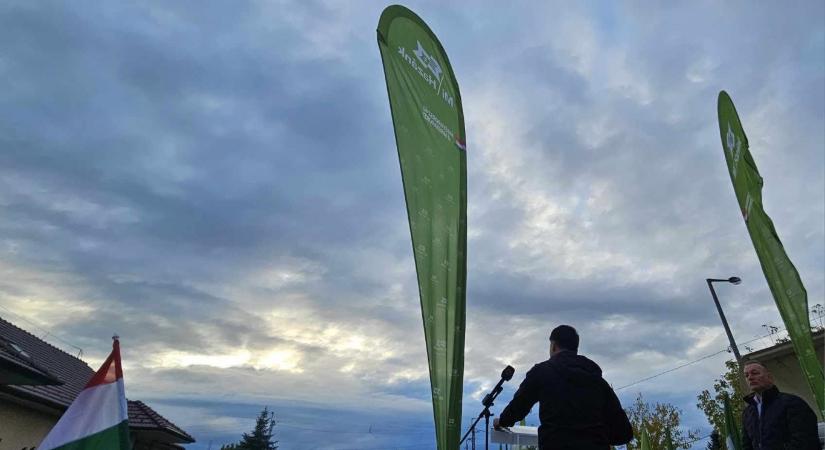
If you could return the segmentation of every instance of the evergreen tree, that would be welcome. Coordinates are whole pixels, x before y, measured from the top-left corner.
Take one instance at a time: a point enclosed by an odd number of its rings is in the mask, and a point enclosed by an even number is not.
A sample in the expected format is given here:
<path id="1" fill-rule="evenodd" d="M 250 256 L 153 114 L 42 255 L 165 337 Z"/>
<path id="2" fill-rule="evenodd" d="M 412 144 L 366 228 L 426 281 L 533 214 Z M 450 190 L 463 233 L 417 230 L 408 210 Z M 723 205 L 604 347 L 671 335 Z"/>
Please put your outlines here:
<path id="1" fill-rule="evenodd" d="M 244 433 L 240 442 L 236 444 L 229 444 L 221 446 L 221 450 L 278 450 L 278 441 L 274 439 L 274 428 L 277 423 L 274 416 L 274 412 L 269 411 L 266 406 L 256 419 L 256 424 L 254 430 L 250 433 Z"/>

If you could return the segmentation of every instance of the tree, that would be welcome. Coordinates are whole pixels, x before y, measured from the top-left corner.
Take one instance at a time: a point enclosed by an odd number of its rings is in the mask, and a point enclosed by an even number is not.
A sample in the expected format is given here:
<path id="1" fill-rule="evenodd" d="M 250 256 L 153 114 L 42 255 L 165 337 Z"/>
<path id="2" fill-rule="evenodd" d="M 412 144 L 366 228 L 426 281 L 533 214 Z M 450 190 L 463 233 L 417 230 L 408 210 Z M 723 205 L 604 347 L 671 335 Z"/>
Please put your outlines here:
<path id="1" fill-rule="evenodd" d="M 713 388 L 713 394 L 708 390 L 703 390 L 697 397 L 698 402 L 697 406 L 705 415 L 709 423 L 717 430 L 721 433 L 726 429 L 725 422 L 723 397 L 726 393 L 731 399 L 730 403 L 734 420 L 741 419 L 744 402 L 740 400 L 746 395 L 737 363 L 732 360 L 725 361 L 726 371 L 720 378 L 715 380 Z M 726 444 L 725 439 L 720 439 L 719 450 L 728 450 Z"/>
<path id="2" fill-rule="evenodd" d="M 644 401 L 642 394 L 639 394 L 633 404 L 627 411 L 628 417 L 633 427 L 636 440 L 630 442 L 627 446 L 627 450 L 637 450 L 641 447 L 638 439 L 641 435 L 641 430 L 644 425 L 649 435 L 652 450 L 666 450 L 667 433 L 669 429 L 675 449 L 691 449 L 691 442 L 699 438 L 699 430 L 683 430 L 679 428 L 681 421 L 681 410 L 669 403 L 660 403 L 650 404 Z"/>
<path id="3" fill-rule="evenodd" d="M 229 444 L 221 446 L 221 450 L 278 450 L 278 441 L 274 440 L 274 428 L 277 423 L 274 416 L 274 412 L 269 411 L 266 406 L 256 419 L 256 424 L 254 430 L 250 433 L 244 433 L 240 442 L 236 444 Z"/>

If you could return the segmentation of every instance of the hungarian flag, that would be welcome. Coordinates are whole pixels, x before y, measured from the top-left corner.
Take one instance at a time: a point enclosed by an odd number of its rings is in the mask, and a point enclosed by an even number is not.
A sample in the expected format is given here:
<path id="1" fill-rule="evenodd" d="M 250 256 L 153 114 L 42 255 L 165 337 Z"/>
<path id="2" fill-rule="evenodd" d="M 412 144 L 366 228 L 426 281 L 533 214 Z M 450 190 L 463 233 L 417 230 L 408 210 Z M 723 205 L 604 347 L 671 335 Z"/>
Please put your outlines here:
<path id="1" fill-rule="evenodd" d="M 115 336 L 111 354 L 69 407 L 54 427 L 38 447 L 39 450 L 127 450 L 131 448 L 129 436 L 127 405 L 120 355 L 119 342 Z"/>

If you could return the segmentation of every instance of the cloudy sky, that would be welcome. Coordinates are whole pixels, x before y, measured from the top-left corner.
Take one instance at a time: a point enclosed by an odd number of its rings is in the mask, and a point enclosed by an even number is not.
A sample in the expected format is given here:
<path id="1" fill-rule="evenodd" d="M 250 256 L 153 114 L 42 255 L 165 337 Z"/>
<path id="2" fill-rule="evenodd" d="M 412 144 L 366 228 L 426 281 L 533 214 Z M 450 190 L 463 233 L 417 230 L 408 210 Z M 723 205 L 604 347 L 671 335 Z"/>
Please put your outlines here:
<path id="1" fill-rule="evenodd" d="M 276 411 L 282 449 L 433 448 L 432 414 L 421 316 L 394 137 L 375 30 L 384 3 L 288 1 L 11 2 L 0 8 L 0 316 L 73 353 L 81 346 L 85 362 L 96 368 L 107 354 L 113 332 L 121 335 L 128 397 L 143 400 L 196 437 L 195 449 L 215 449 L 252 428 L 255 416 L 265 405 Z M 495 409 L 498 413 L 527 369 L 547 356 L 547 333 L 560 322 L 575 325 L 582 335 L 582 352 L 597 361 L 617 388 L 724 349 L 728 344 L 703 279 L 739 275 L 743 284 L 717 288 L 738 342 L 765 335 L 763 324 L 782 326 L 740 215 L 726 169 L 716 121 L 716 94 L 725 88 L 735 101 L 765 183 L 765 205 L 807 288 L 811 307 L 825 297 L 825 6 L 824 2 L 508 2 L 430 2 L 408 3 L 437 33 L 450 57 L 462 91 L 468 138 L 468 283 L 464 426 L 480 411 L 480 399 L 507 363 L 518 372 Z M 724 352 L 693 365 L 617 391 L 626 405 L 640 392 L 649 400 L 672 402 L 683 410 L 686 425 L 710 433 L 694 399 L 723 370 Z M 771 343 L 761 338 L 748 344 L 757 348 Z"/>

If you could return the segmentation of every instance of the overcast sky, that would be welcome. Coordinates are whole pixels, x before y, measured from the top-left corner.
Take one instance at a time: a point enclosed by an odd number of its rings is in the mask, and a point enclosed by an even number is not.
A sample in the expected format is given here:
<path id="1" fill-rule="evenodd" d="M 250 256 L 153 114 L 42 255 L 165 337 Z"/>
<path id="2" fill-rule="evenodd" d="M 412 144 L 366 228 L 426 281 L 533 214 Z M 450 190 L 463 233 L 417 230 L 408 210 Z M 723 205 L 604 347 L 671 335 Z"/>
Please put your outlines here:
<path id="1" fill-rule="evenodd" d="M 375 29 L 385 2 L 256 1 L 31 2 L 11 0 L 0 4 L 0 316 L 73 353 L 81 346 L 86 363 L 96 369 L 108 353 L 113 332 L 121 336 L 128 398 L 143 400 L 197 438 L 193 449 L 215 449 L 253 427 L 255 414 L 268 405 L 279 417 L 278 436 L 284 449 L 433 448 L 434 438 L 423 329 L 398 161 Z M 808 291 L 810 306 L 824 303 L 825 274 L 825 2 L 487 2 L 414 2 L 408 5 L 440 36 L 461 87 L 467 132 L 468 188 L 468 277 L 464 426 L 481 410 L 480 400 L 508 363 L 517 373 L 493 410 L 498 414 L 531 365 L 547 357 L 549 330 L 564 322 L 579 328 L 582 352 L 599 363 L 616 388 L 724 349 L 728 343 L 704 281 L 708 277 L 742 276 L 743 284 L 717 288 L 738 342 L 765 335 L 763 324 L 782 326 L 737 206 L 723 156 L 716 118 L 717 93 L 724 88 L 733 97 L 765 183 L 764 203 Z M 726 353 L 618 391 L 625 406 L 640 392 L 651 401 L 670 401 L 683 410 L 686 426 L 711 432 L 694 399 L 723 371 Z M 763 338 L 747 345 L 757 348 L 771 343 Z"/>

